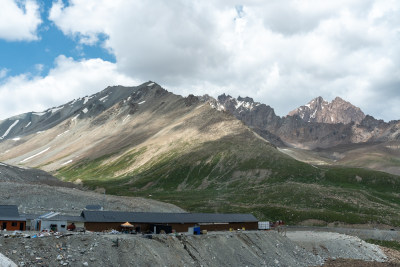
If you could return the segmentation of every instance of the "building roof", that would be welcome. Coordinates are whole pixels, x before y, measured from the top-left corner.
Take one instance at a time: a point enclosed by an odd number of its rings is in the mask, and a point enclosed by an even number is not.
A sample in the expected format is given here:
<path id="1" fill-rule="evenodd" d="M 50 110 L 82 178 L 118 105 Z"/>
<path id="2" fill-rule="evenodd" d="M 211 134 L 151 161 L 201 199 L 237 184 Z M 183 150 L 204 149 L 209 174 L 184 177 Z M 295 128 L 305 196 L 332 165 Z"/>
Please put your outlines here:
<path id="1" fill-rule="evenodd" d="M 104 208 L 100 205 L 96 205 L 97 204 L 93 205 L 88 205 L 84 208 L 87 210 L 101 210 Z"/>
<path id="2" fill-rule="evenodd" d="M 28 220 L 32 220 L 36 219 L 41 215 L 35 214 L 22 214 L 20 215 L 24 217 Z"/>
<path id="3" fill-rule="evenodd" d="M 49 218 L 38 218 L 42 216 L 41 215 L 33 214 L 23 214 L 24 217 L 29 220 L 39 219 L 43 220 L 52 221 L 58 221 L 77 222 L 84 222 L 84 218 L 81 216 L 62 215 L 59 214 Z"/>
<path id="4" fill-rule="evenodd" d="M 165 213 L 143 212 L 128 212 L 106 211 L 89 211 L 85 210 L 81 213 L 86 222 L 122 222 L 145 223 L 222 223 L 245 222 L 259 222 L 252 214 L 225 214 L 203 213 Z"/>
<path id="5" fill-rule="evenodd" d="M 83 217 L 82 216 L 78 216 L 62 215 L 57 215 L 47 220 L 55 221 L 59 221 L 76 222 L 83 222 L 85 221 Z"/>
<path id="6" fill-rule="evenodd" d="M 15 205 L 0 205 L 0 220 L 5 220 L 12 221 L 10 220 L 17 221 L 23 221 L 26 219 L 21 217 L 18 211 L 18 207 Z"/>

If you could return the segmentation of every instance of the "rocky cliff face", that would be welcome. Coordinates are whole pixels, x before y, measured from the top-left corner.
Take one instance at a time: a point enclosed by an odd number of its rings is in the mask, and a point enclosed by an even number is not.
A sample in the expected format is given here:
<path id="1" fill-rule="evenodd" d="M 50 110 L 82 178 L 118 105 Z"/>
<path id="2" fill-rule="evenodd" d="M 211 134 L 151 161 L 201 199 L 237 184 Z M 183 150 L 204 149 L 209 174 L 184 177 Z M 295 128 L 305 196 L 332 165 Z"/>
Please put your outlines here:
<path id="1" fill-rule="evenodd" d="M 261 136 L 275 145 L 280 146 L 284 146 L 284 142 L 274 133 L 281 127 L 283 120 L 275 114 L 274 109 L 267 105 L 255 101 L 249 97 L 239 97 L 236 99 L 228 95 L 223 94 L 218 97 L 217 100 L 209 97 L 206 98 L 214 108 L 230 113 L 243 122 Z"/>
<path id="2" fill-rule="evenodd" d="M 297 115 L 301 118 L 307 122 L 327 123 L 336 124 L 340 123 L 347 124 L 354 122 L 354 123 L 358 124 L 365 118 L 365 114 L 359 108 L 344 100 L 339 97 L 337 97 L 330 103 L 326 101 L 321 97 L 317 97 L 311 101 L 306 105 L 300 107 L 290 112 L 287 116 L 292 116 Z"/>
<path id="3" fill-rule="evenodd" d="M 239 97 L 236 99 L 228 95 L 223 94 L 216 99 L 208 97 L 202 99 L 209 101 L 214 108 L 230 113 L 271 143 L 277 146 L 292 146 L 300 148 L 311 149 L 319 147 L 325 148 L 343 144 L 370 142 L 379 142 L 395 140 L 399 140 L 400 136 L 400 121 L 393 121 L 389 123 L 376 119 L 371 116 L 366 116 L 359 108 L 344 100 L 338 97 L 330 103 L 319 97 L 313 100 L 306 105 L 299 108 L 291 112 L 285 117 L 281 117 L 277 116 L 271 107 L 261 103 L 254 102 L 252 98 L 246 97 Z"/>

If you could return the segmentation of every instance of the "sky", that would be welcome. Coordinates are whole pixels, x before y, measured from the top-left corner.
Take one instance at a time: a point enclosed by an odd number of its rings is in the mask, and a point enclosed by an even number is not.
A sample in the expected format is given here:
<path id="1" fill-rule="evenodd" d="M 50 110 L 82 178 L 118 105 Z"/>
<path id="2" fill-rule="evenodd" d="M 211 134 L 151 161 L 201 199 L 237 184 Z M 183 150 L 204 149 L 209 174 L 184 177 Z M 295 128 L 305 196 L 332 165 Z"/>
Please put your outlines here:
<path id="1" fill-rule="evenodd" d="M 171 0 L 167 1 L 153 0 L 0 0 L 0 120 L 28 111 L 40 111 L 63 104 L 73 99 L 96 93 L 111 85 L 135 86 L 148 81 L 155 81 L 169 91 L 185 96 L 189 94 L 217 96 L 224 93 L 234 97 L 247 96 L 273 107 L 278 115 L 285 116 L 292 110 L 320 96 L 329 101 L 338 96 L 361 108 L 365 113 L 386 121 L 400 119 L 400 0 L 341 0 L 331 1 L 309 0 L 251 0 L 239 2 L 225 0 L 199 1 Z"/>

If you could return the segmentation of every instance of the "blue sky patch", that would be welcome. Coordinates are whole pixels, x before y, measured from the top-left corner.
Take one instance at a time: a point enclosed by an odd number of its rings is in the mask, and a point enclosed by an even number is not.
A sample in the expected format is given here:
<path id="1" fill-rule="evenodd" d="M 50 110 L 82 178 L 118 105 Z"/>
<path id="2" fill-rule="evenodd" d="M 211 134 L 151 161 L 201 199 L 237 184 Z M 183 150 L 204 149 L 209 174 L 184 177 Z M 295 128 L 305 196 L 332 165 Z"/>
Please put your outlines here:
<path id="1" fill-rule="evenodd" d="M 100 46 L 108 37 L 105 35 L 99 35 L 99 41 L 94 45 L 87 45 L 79 43 L 79 38 L 76 38 L 64 35 L 62 31 L 55 26 L 53 22 L 49 21 L 48 17 L 52 1 L 45 1 L 45 5 L 40 7 L 42 23 L 38 30 L 38 34 L 39 40 L 33 41 L 9 41 L 0 39 L 0 70 L 7 69 L 7 76 L 16 76 L 23 73 L 30 73 L 34 75 L 46 76 L 50 70 L 54 67 L 54 60 L 60 55 L 64 55 L 78 61 L 82 59 L 100 58 L 107 61 L 115 63 L 116 60 L 114 55 L 110 54 L 108 50 Z M 37 66 L 44 67 L 39 71 Z"/>

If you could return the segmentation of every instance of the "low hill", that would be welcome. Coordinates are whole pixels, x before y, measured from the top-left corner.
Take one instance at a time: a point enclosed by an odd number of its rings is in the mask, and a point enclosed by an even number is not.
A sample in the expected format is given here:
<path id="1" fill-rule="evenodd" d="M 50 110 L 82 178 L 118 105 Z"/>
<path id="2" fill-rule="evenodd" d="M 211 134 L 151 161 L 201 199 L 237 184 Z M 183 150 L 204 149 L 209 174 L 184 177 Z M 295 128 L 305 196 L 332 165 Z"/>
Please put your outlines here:
<path id="1" fill-rule="evenodd" d="M 63 182 L 51 175 L 41 170 L 26 168 L 21 168 L 2 163 L 0 163 L 0 204 L 17 205 L 20 213 L 39 214 L 43 214 L 52 211 L 62 212 L 60 214 L 75 215 L 79 215 L 86 205 L 97 204 L 101 205 L 108 210 L 137 211 L 170 212 L 185 212 L 182 209 L 171 204 L 165 203 L 150 199 L 146 199 L 138 197 L 126 197 L 107 195 L 98 192 L 90 191 L 86 189 L 68 182 Z"/>
<path id="2" fill-rule="evenodd" d="M 0 162 L 0 182 L 6 182 L 19 183 L 28 185 L 28 184 L 57 186 L 66 187 L 72 188 L 77 186 L 71 183 L 61 181 L 47 172 L 38 169 L 26 168 L 19 167 L 6 164 Z"/>
<path id="3" fill-rule="evenodd" d="M 319 155 L 328 158 L 333 158 L 336 160 L 335 164 L 338 164 L 348 166 L 364 167 L 378 170 L 398 175 L 400 175 L 400 141 L 388 141 L 390 142 L 376 143 L 362 143 L 349 146 L 340 146 L 327 149 L 320 149 L 316 151 Z"/>
<path id="4" fill-rule="evenodd" d="M 370 143 L 363 143 L 337 146 L 323 149 L 307 150 L 295 148 L 280 148 L 281 151 L 300 161 L 315 165 L 329 165 L 365 168 L 381 171 L 397 175 L 400 175 L 400 141 L 388 141 L 390 142 Z"/>

